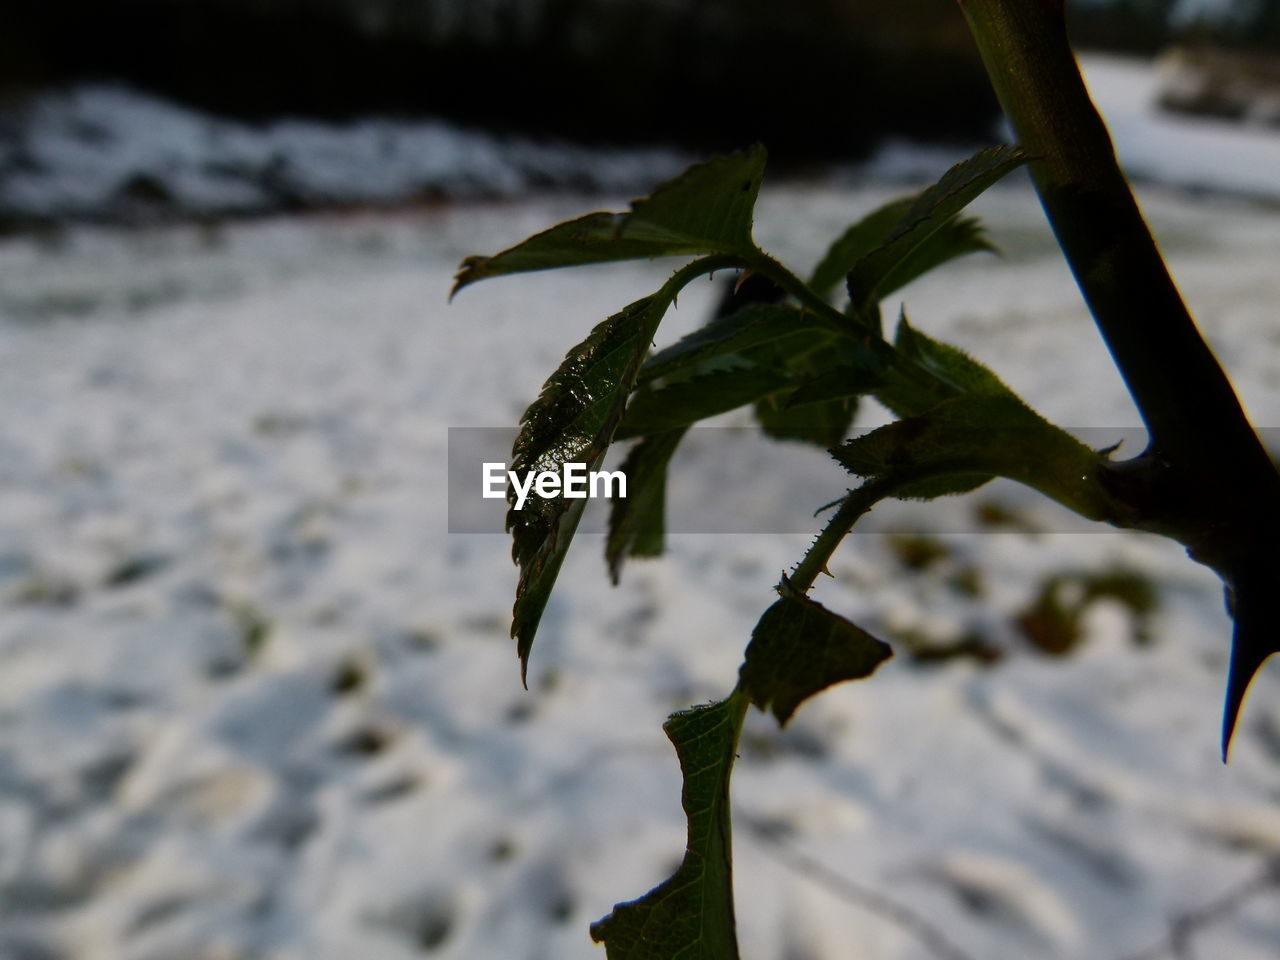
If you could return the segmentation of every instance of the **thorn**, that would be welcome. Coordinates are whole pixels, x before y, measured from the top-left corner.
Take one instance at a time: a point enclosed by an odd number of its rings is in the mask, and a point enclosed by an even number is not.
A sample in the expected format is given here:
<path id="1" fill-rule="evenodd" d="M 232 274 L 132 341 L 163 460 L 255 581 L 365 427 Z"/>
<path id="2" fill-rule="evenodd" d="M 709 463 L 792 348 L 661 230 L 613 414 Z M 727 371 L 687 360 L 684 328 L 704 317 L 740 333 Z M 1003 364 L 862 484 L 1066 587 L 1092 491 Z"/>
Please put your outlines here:
<path id="1" fill-rule="evenodd" d="M 815 518 L 828 510 L 842 505 L 848 498 L 848 494 L 821 506 L 814 511 L 813 515 Z"/>
<path id="2" fill-rule="evenodd" d="M 1237 637 L 1233 643 L 1224 710 L 1221 750 L 1224 764 L 1228 762 L 1233 736 L 1252 681 L 1271 651 L 1251 649 L 1249 644 L 1240 642 L 1237 629 Z"/>
<path id="3" fill-rule="evenodd" d="M 1223 762 L 1227 762 L 1234 732 L 1251 683 L 1265 662 L 1280 649 L 1274 630 L 1266 618 L 1267 606 L 1274 583 L 1266 575 L 1242 582 L 1238 579 L 1228 591 L 1229 606 L 1235 621 L 1225 703 L 1221 746 Z M 1257 591 L 1268 590 L 1266 600 Z"/>
<path id="4" fill-rule="evenodd" d="M 743 285 L 749 277 L 753 275 L 753 271 L 750 269 L 744 269 L 740 274 L 733 288 L 733 294 L 734 296 L 738 295 Z"/>

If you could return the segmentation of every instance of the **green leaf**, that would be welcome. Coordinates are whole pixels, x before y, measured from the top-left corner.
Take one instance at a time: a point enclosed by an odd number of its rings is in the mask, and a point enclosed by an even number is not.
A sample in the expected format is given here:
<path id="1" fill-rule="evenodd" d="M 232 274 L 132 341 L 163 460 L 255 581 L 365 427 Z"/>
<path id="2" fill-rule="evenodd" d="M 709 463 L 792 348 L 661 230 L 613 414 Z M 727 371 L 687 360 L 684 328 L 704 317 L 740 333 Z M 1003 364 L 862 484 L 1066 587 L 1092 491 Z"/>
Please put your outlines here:
<path id="1" fill-rule="evenodd" d="M 450 296 L 472 283 L 489 277 L 594 263 L 682 255 L 714 253 L 749 253 L 755 250 L 751 237 L 752 216 L 762 178 L 767 153 L 758 145 L 748 150 L 694 165 L 678 177 L 657 188 L 649 197 L 632 202 L 630 213 L 597 212 L 559 224 L 493 256 L 470 256 L 463 261 Z"/>
<path id="2" fill-rule="evenodd" d="M 917 198 L 909 197 L 885 204 L 852 226 L 834 242 L 814 271 L 809 285 L 824 299 L 829 299 L 835 288 L 857 264 L 884 244 L 911 210 Z M 966 254 L 983 251 L 994 252 L 995 248 L 986 238 L 977 219 L 953 216 L 947 219 L 889 271 L 875 289 L 876 298 L 881 299 L 942 264 Z"/>
<path id="3" fill-rule="evenodd" d="M 830 686 L 843 681 L 865 678 L 893 654 L 889 647 L 849 621 L 802 595 L 790 594 L 777 601 L 764 613 L 753 632 L 740 673 L 740 682 L 754 705 L 763 710 L 772 710 L 780 725 L 785 725 L 803 701 Z"/>
<path id="4" fill-rule="evenodd" d="M 778 439 L 803 441 L 827 448 L 839 443 L 847 434 L 857 413 L 857 398 L 882 386 L 885 369 L 898 359 L 894 349 L 879 338 L 853 338 L 845 336 L 822 339 L 811 333 L 806 344 L 786 339 L 776 342 L 773 356 L 764 358 L 805 378 L 794 390 L 772 396 L 758 403 L 755 409 L 757 419 L 767 434 Z"/>
<path id="5" fill-rule="evenodd" d="M 746 704 L 745 695 L 739 690 L 723 701 L 672 715 L 663 727 L 678 753 L 683 778 L 682 803 L 689 825 L 685 857 L 674 875 L 640 899 L 616 905 L 610 914 L 590 927 L 591 938 L 606 945 L 607 960 L 737 960 L 739 954 L 736 939 L 732 888 L 729 784 Z"/>
<path id="6" fill-rule="evenodd" d="M 837 460 L 855 474 L 889 484 L 893 496 L 928 498 L 971 489 L 993 476 L 1003 476 L 1031 486 L 1090 519 L 1109 520 L 1117 516 L 1116 507 L 1096 473 L 1104 458 L 1059 428 L 1051 425 L 1014 396 L 968 394 L 946 400 L 922 415 L 900 420 L 847 442 L 833 452 Z"/>
<path id="7" fill-rule="evenodd" d="M 765 367 L 745 366 L 712 372 L 655 389 L 640 391 L 633 397 L 616 437 L 622 439 L 664 432 L 688 426 L 698 421 L 752 403 L 765 396 L 792 385 L 793 379 L 785 372 Z"/>
<path id="8" fill-rule="evenodd" d="M 918 253 L 919 248 L 980 194 L 1008 173 L 1027 161 L 1028 155 L 1017 146 L 1001 146 L 981 151 L 968 160 L 951 168 L 936 184 L 918 195 L 883 241 L 854 263 L 847 276 L 847 286 L 854 311 L 861 312 L 876 302 L 887 292 L 900 286 L 927 267 L 978 247 L 973 228 L 962 222 L 949 228 L 944 241 L 935 241 L 939 246 Z"/>
<path id="9" fill-rule="evenodd" d="M 622 231 L 629 214 L 596 212 L 557 225 L 530 237 L 515 246 L 491 256 L 473 255 L 463 261 L 450 296 L 456 295 L 463 287 L 490 277 L 595 263 L 697 253 L 701 250 L 696 245 L 623 237 Z"/>
<path id="10" fill-rule="evenodd" d="M 821 297 L 828 299 L 855 264 L 882 244 L 911 207 L 915 197 L 907 197 L 891 201 L 868 214 L 848 228 L 830 247 L 811 275 L 809 286 Z"/>
<path id="11" fill-rule="evenodd" d="M 513 451 L 512 470 L 522 477 L 529 471 L 561 473 L 565 463 L 586 463 L 588 470 L 598 470 L 622 418 L 627 401 L 656 329 L 678 290 L 696 276 L 717 265 L 713 257 L 682 268 L 654 295 L 640 299 L 595 327 L 587 339 L 572 349 L 544 386 L 540 396 L 526 411 Z M 537 627 L 584 508 L 586 499 L 528 497 L 521 510 L 516 510 L 514 488 L 508 493 L 512 506 L 507 515 L 507 529 L 513 534 L 513 558 L 521 569 L 513 615 L 512 636 L 516 638 L 523 678 Z"/>
<path id="12" fill-rule="evenodd" d="M 679 429 L 645 437 L 631 449 L 620 468 L 627 478 L 627 497 L 614 499 L 611 505 L 608 536 L 606 542 L 606 559 L 614 585 L 619 582 L 624 557 L 652 557 L 661 555 L 664 547 L 665 523 L 665 495 L 668 464 L 686 430 Z"/>
<path id="13" fill-rule="evenodd" d="M 908 285 L 913 281 L 952 260 L 972 253 L 983 252 L 995 253 L 996 249 L 986 237 L 979 222 L 973 218 L 954 216 L 945 221 L 899 261 L 876 286 L 875 297 L 880 300 Z"/>
<path id="14" fill-rule="evenodd" d="M 1017 396 L 991 370 L 957 348 L 933 339 L 910 326 L 904 311 L 901 315 L 895 337 L 895 346 L 926 369 L 962 392 L 994 396 Z"/>
<path id="15" fill-rule="evenodd" d="M 932 339 L 910 326 L 904 310 L 901 314 L 895 337 L 895 344 L 900 357 L 909 362 L 889 365 L 883 371 L 880 385 L 875 392 L 875 397 L 899 417 L 921 416 L 942 401 L 963 393 L 1015 397 L 1006 385 L 990 370 L 957 348 Z"/>
<path id="16" fill-rule="evenodd" d="M 812 404 L 825 404 L 835 401 L 852 400 L 878 389 L 883 383 L 883 374 L 878 365 L 868 364 L 843 365 L 832 368 L 808 380 L 788 395 L 785 401 L 786 408 L 793 409 Z"/>
<path id="17" fill-rule="evenodd" d="M 856 350 L 851 339 L 828 329 L 809 328 L 800 330 L 756 346 L 744 349 L 740 355 L 741 360 L 753 365 L 792 372 L 798 378 L 811 375 L 819 369 L 839 363 L 850 349 Z"/>
<path id="18" fill-rule="evenodd" d="M 772 398 L 758 402 L 755 407 L 756 418 L 766 434 L 774 439 L 807 442 L 826 449 L 836 445 L 846 437 L 857 410 L 857 397 L 847 397 L 795 406 L 786 395 L 779 399 Z"/>
<path id="19" fill-rule="evenodd" d="M 800 332 L 827 328 L 806 311 L 798 307 L 775 304 L 750 304 L 725 317 L 717 318 L 652 356 L 641 369 L 639 382 L 644 383 L 694 369 L 710 360 L 740 353 Z"/>
<path id="20" fill-rule="evenodd" d="M 727 252 L 748 253 L 756 250 L 751 235 L 754 208 L 762 180 L 767 155 L 763 146 L 757 144 L 747 150 L 694 165 L 644 199 L 633 202 L 631 214 L 621 232 L 628 239 L 648 242 L 691 245 L 703 252 Z"/>

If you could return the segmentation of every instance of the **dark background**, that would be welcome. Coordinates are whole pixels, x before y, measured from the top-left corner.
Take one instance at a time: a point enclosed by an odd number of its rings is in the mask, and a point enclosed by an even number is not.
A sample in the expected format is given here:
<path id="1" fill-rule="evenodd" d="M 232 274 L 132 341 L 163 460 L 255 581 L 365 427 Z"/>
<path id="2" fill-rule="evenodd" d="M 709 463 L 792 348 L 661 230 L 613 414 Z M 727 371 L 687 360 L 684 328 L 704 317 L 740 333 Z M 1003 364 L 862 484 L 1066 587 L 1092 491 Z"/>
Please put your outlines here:
<path id="1" fill-rule="evenodd" d="M 0 13 L 0 94 L 11 102 L 34 90 L 84 80 L 114 80 L 225 116 L 261 120 L 286 114 L 341 120 L 359 114 L 434 115 L 485 128 L 615 144 L 669 143 L 718 150 L 761 139 L 792 159 L 863 155 L 883 133 L 929 140 L 982 138 L 989 132 L 996 108 L 954 0 L 788 0 L 489 0 L 28 0 L 7 0 Z"/>
<path id="2" fill-rule="evenodd" d="M 372 113 L 408 116 L 434 115 L 490 129 L 613 144 L 672 143 L 703 150 L 727 148 L 762 139 L 784 158 L 860 157 L 885 133 L 935 141 L 985 138 L 995 115 L 995 106 L 955 0 L 546 0 L 7 0 L 0 8 L 0 102 L 13 103 L 36 91 L 87 80 L 120 82 L 222 115 L 257 121 L 287 115 L 337 120 Z M 1150 54 L 1177 40 L 1280 50 L 1280 1 L 1222 0 L 1213 21 L 1175 22 L 1176 0 L 1071 0 L 1070 21 L 1079 46 Z"/>

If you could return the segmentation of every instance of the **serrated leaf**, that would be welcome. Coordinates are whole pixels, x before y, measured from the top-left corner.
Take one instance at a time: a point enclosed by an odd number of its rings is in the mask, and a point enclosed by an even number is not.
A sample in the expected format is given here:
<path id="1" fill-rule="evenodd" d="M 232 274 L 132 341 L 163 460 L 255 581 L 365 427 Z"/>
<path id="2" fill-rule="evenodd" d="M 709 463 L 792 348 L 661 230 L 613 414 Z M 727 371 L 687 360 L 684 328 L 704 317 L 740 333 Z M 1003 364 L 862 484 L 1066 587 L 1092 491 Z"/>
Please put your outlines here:
<path id="1" fill-rule="evenodd" d="M 901 357 L 911 362 L 909 366 L 898 364 L 887 367 L 883 373 L 881 385 L 875 391 L 875 397 L 899 417 L 919 416 L 946 399 L 962 393 L 1016 397 L 1005 384 L 985 366 L 955 347 L 932 339 L 909 325 L 904 309 L 901 314 L 895 337 L 895 345 Z"/>
<path id="2" fill-rule="evenodd" d="M 971 218 L 954 216 L 946 220 L 888 271 L 875 289 L 876 299 L 882 299 L 901 289 L 920 277 L 950 261 L 972 253 L 997 251 L 987 238 L 978 220 Z"/>
<path id="3" fill-rule="evenodd" d="M 981 151 L 971 158 L 953 167 L 935 184 L 918 195 L 882 243 L 855 262 L 845 279 L 855 313 L 877 302 L 888 290 L 902 286 L 903 277 L 912 278 L 932 262 L 937 263 L 973 248 L 974 238 L 971 229 L 961 224 L 953 227 L 936 246 L 917 251 L 932 236 L 947 225 L 964 207 L 1001 178 L 1027 161 L 1028 155 L 1017 146 L 1001 146 Z"/>
<path id="4" fill-rule="evenodd" d="M 838 443 L 847 435 L 857 411 L 857 397 L 882 383 L 881 373 L 893 359 L 893 349 L 877 337 L 864 340 L 844 336 L 826 338 L 812 332 L 806 339 L 787 338 L 761 348 L 761 352 L 747 354 L 780 367 L 785 367 L 806 378 L 793 390 L 775 395 L 756 403 L 755 416 L 768 436 L 811 443 L 826 449 Z"/>
<path id="5" fill-rule="evenodd" d="M 785 394 L 781 399 L 760 401 L 755 406 L 755 416 L 766 435 L 778 440 L 791 440 L 810 443 L 825 449 L 834 446 L 846 437 L 857 411 L 857 397 L 847 397 L 795 406 Z"/>
<path id="6" fill-rule="evenodd" d="M 643 383 L 681 373 L 713 359 L 740 353 L 800 332 L 826 328 L 809 313 L 798 307 L 760 303 L 747 305 L 727 316 L 716 318 L 650 358 L 641 369 L 639 382 Z"/>
<path id="7" fill-rule="evenodd" d="M 1113 502 L 1096 475 L 1103 458 L 1070 435 L 1044 420 L 1014 396 L 968 394 L 946 400 L 922 415 L 902 419 L 842 445 L 832 453 L 841 464 L 857 475 L 892 483 L 894 496 L 927 498 L 968 490 L 993 476 L 1002 476 L 1029 485 L 1090 519 L 1106 520 L 1117 516 Z"/>
<path id="8" fill-rule="evenodd" d="M 738 960 L 732 888 L 729 783 L 745 708 L 744 693 L 737 691 L 724 701 L 672 715 L 663 727 L 676 749 L 683 775 L 682 804 L 689 824 L 685 858 L 674 875 L 640 899 L 616 905 L 610 914 L 590 927 L 591 938 L 606 945 L 607 960 Z"/>
<path id="9" fill-rule="evenodd" d="M 693 245 L 703 252 L 752 252 L 755 248 L 751 235 L 754 208 L 762 180 L 767 155 L 763 146 L 756 144 L 747 150 L 696 164 L 646 198 L 633 202 L 631 214 L 621 232 L 627 239 Z"/>
<path id="10" fill-rule="evenodd" d="M 823 404 L 835 401 L 852 400 L 876 390 L 883 384 L 881 368 L 869 364 L 851 364 L 834 367 L 806 381 L 785 398 L 785 408 L 792 409 L 812 404 Z"/>
<path id="11" fill-rule="evenodd" d="M 491 277 L 593 263 L 707 253 L 747 253 L 755 250 L 751 237 L 752 216 L 762 178 L 767 153 L 758 145 L 748 150 L 696 164 L 646 197 L 632 202 L 630 213 L 597 212 L 554 226 L 496 255 L 466 257 L 457 275 L 451 296 L 470 284 Z"/>
<path id="12" fill-rule="evenodd" d="M 679 288 L 696 272 L 697 264 L 679 272 L 654 295 L 640 299 L 595 327 L 587 339 L 572 349 L 544 386 L 539 398 L 527 409 L 513 451 L 512 470 L 522 477 L 529 471 L 561 473 L 565 463 L 585 463 L 590 471 L 598 470 L 623 416 L 626 402 L 657 327 Z M 514 487 L 508 495 L 513 507 L 507 513 L 507 528 L 513 535 L 513 557 L 521 570 L 513 616 L 512 630 L 524 675 L 537 627 L 584 508 L 586 499 L 528 497 L 521 510 L 514 509 Z"/>
<path id="13" fill-rule="evenodd" d="M 854 343 L 848 337 L 827 330 L 810 327 L 743 350 L 739 356 L 742 361 L 758 366 L 793 372 L 797 378 L 811 374 L 821 367 L 837 364 L 847 351 L 845 347 Z"/>
<path id="14" fill-rule="evenodd" d="M 618 440 L 653 434 L 686 427 L 701 420 L 750 404 L 765 396 L 790 386 L 794 382 L 786 372 L 766 367 L 744 366 L 705 374 L 655 389 L 640 391 L 633 397 L 617 435 Z"/>
<path id="15" fill-rule="evenodd" d="M 855 264 L 882 244 L 911 207 L 915 197 L 905 197 L 888 202 L 853 224 L 831 244 L 823 258 L 814 269 L 809 282 L 811 289 L 824 299 L 828 299 Z"/>
<path id="16" fill-rule="evenodd" d="M 687 243 L 678 244 L 665 240 L 623 237 L 621 231 L 629 215 L 624 213 L 595 212 L 557 225 L 534 235 L 514 246 L 491 256 L 473 255 L 463 261 L 450 296 L 471 284 L 491 277 L 596 263 L 699 253 L 700 247 Z"/>
<path id="17" fill-rule="evenodd" d="M 931 338 L 911 326 L 904 311 L 901 315 L 895 337 L 895 346 L 909 357 L 962 392 L 995 396 L 1017 396 L 991 370 L 958 348 Z"/>
<path id="18" fill-rule="evenodd" d="M 668 464 L 686 430 L 680 429 L 645 437 L 629 451 L 620 469 L 627 477 L 627 497 L 614 499 L 611 508 L 606 546 L 606 559 L 614 584 L 619 582 L 624 557 L 653 557 L 663 553 L 665 530 L 665 495 Z"/>
<path id="19" fill-rule="evenodd" d="M 772 710 L 780 725 L 785 725 L 804 700 L 837 683 L 866 677 L 893 654 L 889 647 L 851 622 L 802 595 L 790 594 L 777 601 L 764 613 L 753 632 L 740 673 L 740 682 L 753 704 L 762 710 Z"/>

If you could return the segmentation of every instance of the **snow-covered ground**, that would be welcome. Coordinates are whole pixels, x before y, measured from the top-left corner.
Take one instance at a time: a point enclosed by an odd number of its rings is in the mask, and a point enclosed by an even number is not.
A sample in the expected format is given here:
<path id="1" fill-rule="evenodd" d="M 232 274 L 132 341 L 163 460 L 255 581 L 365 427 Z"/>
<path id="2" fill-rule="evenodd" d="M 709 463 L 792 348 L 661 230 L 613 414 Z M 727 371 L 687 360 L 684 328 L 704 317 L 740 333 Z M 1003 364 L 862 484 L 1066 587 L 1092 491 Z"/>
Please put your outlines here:
<path id="1" fill-rule="evenodd" d="M 1150 106 L 1156 99 L 1158 76 L 1144 63 L 1111 57 L 1095 56 L 1088 58 L 1087 80 L 1104 106 L 1110 129 L 1127 171 L 1133 176 L 1196 191 L 1225 192 L 1274 202 L 1280 199 L 1280 138 L 1264 126 L 1249 126 L 1228 120 L 1190 119 L 1169 113 L 1153 119 Z"/>
<path id="2" fill-rule="evenodd" d="M 445 198 L 456 200 L 518 196 L 534 189 L 641 191 L 682 169 L 689 162 L 670 149 L 600 151 L 466 130 L 441 121 L 374 118 L 343 124 L 291 119 L 260 126 L 211 116 L 121 86 L 94 84 L 48 93 L 0 113 L 0 215 L 24 221 L 69 218 L 132 220 L 183 215 L 218 216 L 318 207 L 389 204 Z"/>
<path id="3" fill-rule="evenodd" d="M 142 223 L 185 216 L 210 218 L 297 209 L 392 205 L 426 200 L 519 197 L 533 190 L 642 192 L 685 167 L 689 159 L 667 149 L 602 151 L 465 130 L 444 122 L 375 118 L 343 124 L 284 119 L 261 127 L 211 116 L 117 86 L 91 85 L 43 95 L 21 108 L 0 112 L 0 218 L 24 222 L 67 218 Z M 1145 64 L 1096 55 L 1089 60 L 1091 80 L 1104 91 L 1112 129 L 1132 175 L 1167 184 L 1273 200 L 1280 199 L 1280 142 L 1274 134 L 1229 123 L 1187 123 L 1169 116 L 1152 123 L 1156 76 Z M 956 149 L 892 143 L 850 173 L 858 179 L 901 180 L 925 178 L 960 155 Z"/>
<path id="4" fill-rule="evenodd" d="M 0 959 L 9 960 L 562 960 L 601 957 L 585 926 L 668 875 L 684 844 L 677 768 L 659 725 L 669 711 L 725 694 L 778 573 L 804 549 L 805 535 L 675 535 L 666 559 L 630 566 L 617 590 L 606 586 L 598 537 L 584 536 L 569 557 L 534 650 L 528 693 L 521 689 L 507 619 L 515 577 L 502 536 L 446 534 L 446 428 L 512 424 L 564 351 L 596 321 L 656 286 L 668 264 L 626 265 L 489 282 L 444 302 L 460 257 L 494 250 L 588 206 L 563 198 L 133 232 L 84 228 L 0 244 Z M 1070 534 L 997 529 L 935 538 L 933 564 L 914 572 L 919 547 L 867 533 L 844 545 L 818 597 L 886 638 L 942 643 L 975 636 L 1005 652 L 999 663 L 914 664 L 904 649 L 869 682 L 839 687 L 803 707 L 785 733 L 753 714 L 735 778 L 739 917 L 745 956 L 754 960 L 915 960 L 948 955 L 920 926 L 941 930 L 955 957 L 1090 960 L 1170 956 L 1270 960 L 1280 951 L 1280 829 L 1280 675 L 1273 664 L 1255 687 L 1228 767 L 1216 750 L 1229 627 L 1214 578 L 1163 540 L 1108 533 Z M 971 258 L 905 291 L 914 323 L 977 354 L 1050 418 L 1069 427 L 1119 429 L 1137 421 L 1027 189 L 1020 181 L 995 190 L 977 206 L 1008 256 Z M 1258 425 L 1280 425 L 1280 218 L 1268 207 L 1183 197 L 1151 187 L 1141 196 L 1184 292 Z M 1052 659 L 1029 647 L 1016 624 L 1050 576 L 1121 571 L 1148 579 L 1158 593 L 1146 647 L 1133 642 L 1133 616 L 1114 600 L 1090 606 L 1076 653 Z M 822 184 L 765 189 L 756 235 L 784 258 L 804 265 L 845 222 L 900 188 Z M 838 493 L 846 481 L 820 454 L 782 447 L 771 489 L 786 497 L 793 471 Z M 1091 78 L 1122 131 L 1134 73 L 1120 62 L 1091 61 Z M 720 452 L 703 438 L 675 460 L 677 481 L 709 498 Z M 660 336 L 665 341 L 704 318 L 716 288 L 688 290 Z M 969 524 L 981 496 L 934 507 Z M 1019 522 L 1052 529 L 1056 520 L 1027 504 Z M 1216 149 L 1205 127 L 1178 125 L 1200 149 Z"/>

